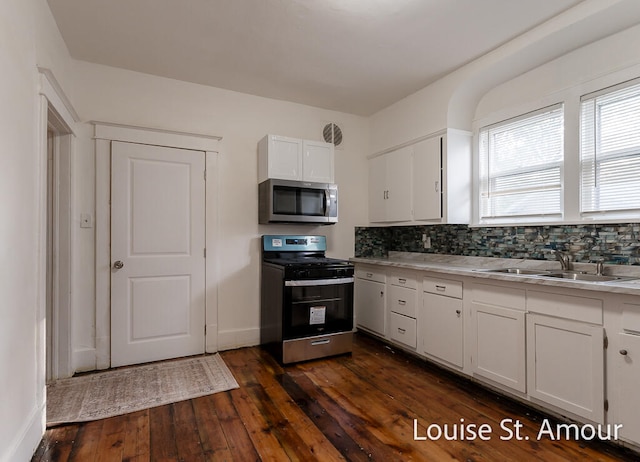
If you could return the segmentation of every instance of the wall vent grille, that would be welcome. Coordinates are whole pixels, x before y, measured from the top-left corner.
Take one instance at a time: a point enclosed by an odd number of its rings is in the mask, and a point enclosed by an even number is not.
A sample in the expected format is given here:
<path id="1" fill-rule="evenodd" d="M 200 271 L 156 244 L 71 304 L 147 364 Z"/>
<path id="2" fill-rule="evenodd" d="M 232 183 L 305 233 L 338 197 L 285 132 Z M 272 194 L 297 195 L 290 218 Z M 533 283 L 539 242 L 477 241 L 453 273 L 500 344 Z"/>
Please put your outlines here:
<path id="1" fill-rule="evenodd" d="M 343 135 L 342 130 L 337 124 L 333 123 L 327 123 L 323 129 L 323 138 L 325 142 L 331 143 L 335 145 L 336 147 L 341 145 L 343 141 Z"/>

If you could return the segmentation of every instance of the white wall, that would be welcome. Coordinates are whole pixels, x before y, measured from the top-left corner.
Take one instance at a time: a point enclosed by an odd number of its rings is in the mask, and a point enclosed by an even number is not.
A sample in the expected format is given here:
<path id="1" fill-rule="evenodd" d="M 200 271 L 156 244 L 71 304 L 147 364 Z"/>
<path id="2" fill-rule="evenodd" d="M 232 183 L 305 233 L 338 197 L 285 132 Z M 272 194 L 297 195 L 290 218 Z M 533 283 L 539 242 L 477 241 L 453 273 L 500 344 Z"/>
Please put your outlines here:
<path id="1" fill-rule="evenodd" d="M 560 103 L 564 103 L 564 132 L 563 221 L 569 223 L 578 223 L 582 221 L 580 214 L 579 179 L 580 166 L 579 151 L 579 116 L 581 96 L 628 80 L 640 77 L 640 55 L 636 52 L 640 47 L 640 25 L 585 46 L 493 88 L 480 101 L 477 107 L 473 125 L 476 130 L 488 125 L 538 109 Z"/>
<path id="2" fill-rule="evenodd" d="M 371 116 L 371 144 L 372 153 L 386 150 L 447 128 L 471 130 L 476 108 L 481 98 L 493 88 L 513 78 L 582 46 L 638 24 L 640 20 L 640 3 L 636 0 L 587 0 L 534 28 L 414 93 Z M 608 50 L 609 53 L 632 56 L 633 52 L 627 47 L 623 47 L 624 51 Z"/>
<path id="3" fill-rule="evenodd" d="M 3 0 L 0 4 L 0 61 L 2 68 L 0 75 L 0 262 L 0 370 L 0 461 L 28 461 L 41 438 L 44 427 L 44 308 L 41 290 L 44 274 L 41 270 L 41 211 L 40 206 L 41 180 L 38 128 L 40 109 L 37 64 L 52 68 L 63 86 L 68 75 L 66 71 L 70 60 L 52 18 L 45 0 Z"/>
<path id="4" fill-rule="evenodd" d="M 639 76 L 637 66 L 640 62 L 640 56 L 637 52 L 640 46 L 640 25 L 628 29 L 580 48 L 493 88 L 482 97 L 477 106 L 474 117 L 475 123 L 491 123 L 518 115 L 524 111 L 535 109 L 549 101 L 559 102 L 563 100 L 573 98 Z"/>
<path id="5" fill-rule="evenodd" d="M 218 347 L 226 349 L 259 343 L 259 293 L 260 235 L 265 234 L 327 234 L 330 256 L 346 258 L 352 256 L 354 247 L 354 226 L 367 224 L 366 200 L 367 184 L 368 123 L 365 118 L 178 81 L 84 62 L 75 62 L 75 106 L 82 119 L 221 136 L 218 179 L 220 194 L 218 208 L 219 213 L 218 248 L 215 255 L 208 252 L 208 258 L 217 258 L 219 275 L 218 304 Z M 335 226 L 319 227 L 279 225 L 258 225 L 257 168 L 257 143 L 266 133 L 309 139 L 321 139 L 321 129 L 328 120 L 340 124 L 344 134 L 344 148 L 336 150 L 336 181 L 339 185 L 340 203 L 339 223 Z M 93 239 L 92 233 L 85 233 L 78 243 L 85 250 L 77 266 L 85 271 L 77 274 L 75 287 L 76 299 L 74 318 L 74 345 L 76 352 L 76 366 L 81 369 L 93 368 L 86 361 L 90 350 L 95 347 L 94 313 L 90 301 L 93 288 L 86 271 L 93 268 L 93 256 L 89 252 L 88 240 Z M 76 153 L 76 196 L 79 204 L 76 213 L 93 211 L 93 184 L 88 180 L 94 176 L 93 146 L 85 140 L 77 143 L 82 146 Z"/>

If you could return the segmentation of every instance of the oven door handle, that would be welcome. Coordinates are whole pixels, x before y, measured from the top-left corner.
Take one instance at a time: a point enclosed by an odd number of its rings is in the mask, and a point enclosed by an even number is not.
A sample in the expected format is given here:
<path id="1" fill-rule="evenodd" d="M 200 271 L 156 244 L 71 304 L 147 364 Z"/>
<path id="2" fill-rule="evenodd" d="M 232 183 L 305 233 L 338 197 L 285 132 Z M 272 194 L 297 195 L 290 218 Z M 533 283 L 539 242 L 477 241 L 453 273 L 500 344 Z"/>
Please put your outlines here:
<path id="1" fill-rule="evenodd" d="M 320 279 L 321 280 L 289 280 L 285 281 L 285 286 L 289 287 L 312 286 L 317 286 L 336 285 L 352 283 L 354 282 L 354 277 L 348 277 L 346 278 Z"/>

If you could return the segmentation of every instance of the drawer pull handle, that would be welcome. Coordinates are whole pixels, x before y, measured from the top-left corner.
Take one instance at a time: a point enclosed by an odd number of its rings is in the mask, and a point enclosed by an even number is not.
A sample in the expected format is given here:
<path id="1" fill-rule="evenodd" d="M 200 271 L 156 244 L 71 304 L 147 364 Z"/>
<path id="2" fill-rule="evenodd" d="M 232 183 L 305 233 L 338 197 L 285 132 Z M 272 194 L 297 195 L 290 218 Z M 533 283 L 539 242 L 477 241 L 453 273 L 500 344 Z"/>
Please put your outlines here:
<path id="1" fill-rule="evenodd" d="M 381 298 L 382 297 L 384 296 L 384 292 L 382 290 L 380 293 Z"/>
<path id="2" fill-rule="evenodd" d="M 461 310 L 456 310 L 456 313 L 459 318 L 461 315 Z"/>
<path id="3" fill-rule="evenodd" d="M 398 281 L 400 284 L 404 284 L 406 283 L 406 279 L 402 278 L 399 278 Z"/>
<path id="4" fill-rule="evenodd" d="M 441 291 L 446 291 L 446 286 L 439 285 L 435 285 L 436 289 L 436 290 Z"/>
<path id="5" fill-rule="evenodd" d="M 621 349 L 619 352 L 621 355 L 626 356 L 628 353 L 629 352 L 625 349 Z"/>
<path id="6" fill-rule="evenodd" d="M 331 340 L 330 339 L 326 339 L 324 340 L 312 341 L 311 344 L 313 346 L 324 345 L 329 344 Z"/>
<path id="7" fill-rule="evenodd" d="M 407 302 L 403 300 L 398 300 L 398 304 L 403 306 L 406 305 Z"/>
<path id="8" fill-rule="evenodd" d="M 366 273 L 366 277 L 369 278 L 373 277 L 373 273 Z"/>
<path id="9" fill-rule="evenodd" d="M 406 329 L 400 328 L 398 328 L 398 332 L 401 334 L 405 334 L 406 333 Z"/>

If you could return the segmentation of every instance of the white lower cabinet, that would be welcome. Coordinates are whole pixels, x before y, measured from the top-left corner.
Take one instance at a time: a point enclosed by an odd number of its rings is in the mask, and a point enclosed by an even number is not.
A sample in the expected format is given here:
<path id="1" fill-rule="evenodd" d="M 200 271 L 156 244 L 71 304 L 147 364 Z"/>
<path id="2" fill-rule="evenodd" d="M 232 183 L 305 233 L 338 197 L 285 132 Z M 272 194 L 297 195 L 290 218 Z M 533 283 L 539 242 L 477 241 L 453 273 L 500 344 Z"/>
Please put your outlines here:
<path id="1" fill-rule="evenodd" d="M 619 348 L 615 355 L 615 368 L 617 383 L 614 393 L 614 404 L 617 410 L 617 416 L 616 423 L 623 425 L 620 432 L 622 437 L 640 444 L 640 409 L 638 405 L 638 384 L 640 384 L 640 334 L 619 333 L 618 336 Z"/>
<path id="2" fill-rule="evenodd" d="M 527 313 L 527 351 L 528 393 L 531 397 L 595 422 L 604 424 L 604 331 L 602 325 L 594 325 L 578 321 L 558 318 L 532 313 Z"/>
<path id="3" fill-rule="evenodd" d="M 357 264 L 356 269 L 355 300 L 356 326 L 463 374 L 472 374 L 475 378 L 522 400 L 528 400 L 551 411 L 582 422 L 616 425 L 618 434 L 624 440 L 640 446 L 640 409 L 637 389 L 640 382 L 640 304 L 635 296 L 621 296 L 586 290 L 549 287 L 529 282 L 488 281 L 480 278 L 462 277 L 458 280 L 439 277 L 438 273 L 414 271 L 407 268 L 388 268 Z M 605 351 L 605 328 L 614 332 L 609 349 Z M 607 414 L 606 399 L 610 407 Z"/>
<path id="4" fill-rule="evenodd" d="M 386 274 L 380 270 L 366 267 L 356 267 L 355 294 L 354 306 L 355 305 L 356 326 L 385 337 Z"/>
<path id="5" fill-rule="evenodd" d="M 425 278 L 423 284 L 424 289 L 423 300 L 419 317 L 419 334 L 421 353 L 460 368 L 463 366 L 463 346 L 464 342 L 463 317 L 462 282 L 436 278 Z"/>
<path id="6" fill-rule="evenodd" d="M 613 373 L 608 376 L 613 384 L 608 386 L 609 393 L 610 409 L 613 415 L 612 422 L 622 425 L 619 436 L 640 446 L 640 397 L 638 393 L 638 387 L 640 383 L 640 304 L 637 297 L 624 296 L 613 301 L 609 313 L 615 313 L 618 324 L 615 327 L 616 336 L 611 339 L 607 358 L 611 361 L 610 369 Z"/>
<path id="7" fill-rule="evenodd" d="M 474 375 L 486 378 L 499 385 L 524 393 L 526 389 L 525 314 L 525 290 L 508 287 L 496 286 L 485 284 L 473 284 L 471 294 L 471 327 L 470 331 L 471 369 Z"/>

